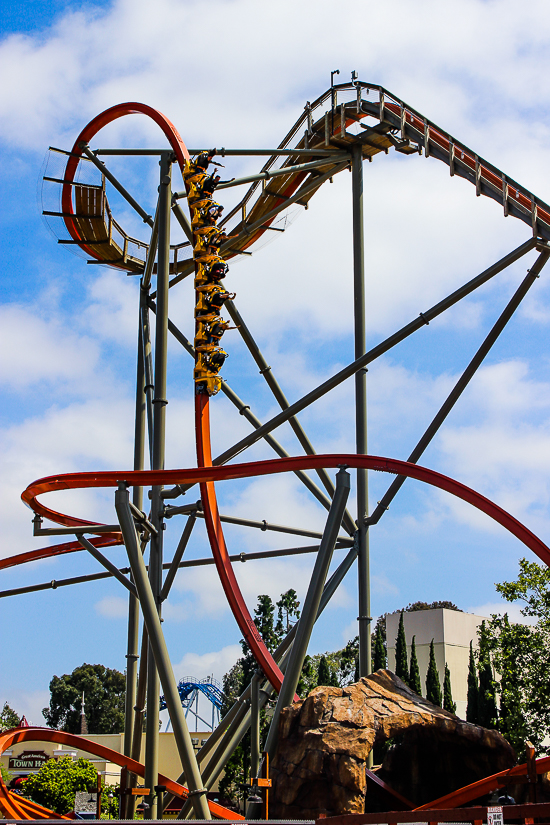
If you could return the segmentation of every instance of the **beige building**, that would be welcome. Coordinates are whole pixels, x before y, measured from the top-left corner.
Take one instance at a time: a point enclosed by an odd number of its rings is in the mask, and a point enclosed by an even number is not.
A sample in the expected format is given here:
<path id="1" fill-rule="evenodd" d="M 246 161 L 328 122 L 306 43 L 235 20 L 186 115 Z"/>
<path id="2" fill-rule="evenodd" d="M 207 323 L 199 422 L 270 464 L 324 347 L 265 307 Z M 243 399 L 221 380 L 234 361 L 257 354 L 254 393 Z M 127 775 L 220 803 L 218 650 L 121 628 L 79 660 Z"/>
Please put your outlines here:
<path id="1" fill-rule="evenodd" d="M 104 784 L 117 784 L 120 779 L 120 766 L 97 757 L 84 750 L 76 749 L 50 742 L 38 742 L 26 742 L 15 744 L 0 757 L 0 761 L 13 777 L 26 776 L 37 771 L 43 762 L 49 759 L 69 756 L 73 759 L 84 757 L 93 763 L 97 771 L 104 779 Z M 181 773 L 181 765 L 173 732 L 160 733 L 159 734 L 159 772 L 175 780 Z M 111 734 L 99 735 L 87 734 L 86 738 L 123 754 L 124 744 L 124 734 Z M 210 731 L 191 733 L 192 742 L 197 752 L 210 735 Z M 142 741 L 140 761 L 144 762 L 145 742 L 145 735 L 142 735 Z M 217 783 L 212 790 L 217 791 Z"/>
<path id="2" fill-rule="evenodd" d="M 444 669 L 446 662 L 450 671 L 452 695 L 457 707 L 456 714 L 465 720 L 467 703 L 467 683 L 470 640 L 475 650 L 478 645 L 477 629 L 486 617 L 447 609 L 433 609 L 403 613 L 409 665 L 412 639 L 414 635 L 423 693 L 425 694 L 425 680 L 428 667 L 430 644 L 433 638 L 436 661 L 443 690 Z M 388 652 L 388 666 L 390 670 L 395 671 L 395 641 L 397 637 L 400 612 L 386 614 L 386 632 Z"/>

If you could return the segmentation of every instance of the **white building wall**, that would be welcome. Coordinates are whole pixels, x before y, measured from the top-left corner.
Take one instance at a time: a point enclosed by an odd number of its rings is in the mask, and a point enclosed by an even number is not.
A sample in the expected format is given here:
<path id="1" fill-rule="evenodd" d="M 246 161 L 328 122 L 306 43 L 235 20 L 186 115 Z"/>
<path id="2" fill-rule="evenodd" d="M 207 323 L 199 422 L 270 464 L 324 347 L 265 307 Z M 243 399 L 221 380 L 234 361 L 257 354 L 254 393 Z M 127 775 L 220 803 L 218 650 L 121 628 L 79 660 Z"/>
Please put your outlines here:
<path id="1" fill-rule="evenodd" d="M 430 644 L 433 638 L 435 655 L 442 689 L 446 662 L 450 671 L 452 695 L 457 707 L 457 715 L 464 719 L 466 715 L 467 699 L 467 682 L 470 640 L 476 650 L 478 643 L 477 628 L 486 617 L 445 609 L 403 612 L 409 664 L 412 639 L 414 635 L 423 695 L 425 695 L 425 682 L 429 659 Z M 395 641 L 397 637 L 400 612 L 386 614 L 386 631 L 388 651 L 388 669 L 395 671 Z"/>

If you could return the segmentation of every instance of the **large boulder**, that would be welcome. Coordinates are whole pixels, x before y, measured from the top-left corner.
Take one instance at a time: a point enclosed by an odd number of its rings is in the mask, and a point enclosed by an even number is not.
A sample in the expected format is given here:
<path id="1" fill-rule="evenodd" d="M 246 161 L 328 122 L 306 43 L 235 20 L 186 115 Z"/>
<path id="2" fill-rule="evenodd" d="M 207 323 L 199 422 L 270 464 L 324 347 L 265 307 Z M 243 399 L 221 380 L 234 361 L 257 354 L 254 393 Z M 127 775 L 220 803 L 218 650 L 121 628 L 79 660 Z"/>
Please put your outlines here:
<path id="1" fill-rule="evenodd" d="M 269 814 L 276 819 L 311 819 L 323 814 L 365 813 L 367 756 L 376 745 L 392 740 L 376 776 L 415 805 L 420 805 L 515 764 L 516 760 L 513 749 L 499 733 L 467 723 L 418 696 L 390 671 L 381 670 L 345 688 L 317 687 L 305 699 L 283 710 L 280 720 L 278 748 L 271 765 L 273 787 Z M 380 801 L 370 804 L 371 795 L 369 791 L 366 810 L 380 810 Z M 397 809 L 404 806 L 388 804 L 386 797 L 385 810 Z"/>

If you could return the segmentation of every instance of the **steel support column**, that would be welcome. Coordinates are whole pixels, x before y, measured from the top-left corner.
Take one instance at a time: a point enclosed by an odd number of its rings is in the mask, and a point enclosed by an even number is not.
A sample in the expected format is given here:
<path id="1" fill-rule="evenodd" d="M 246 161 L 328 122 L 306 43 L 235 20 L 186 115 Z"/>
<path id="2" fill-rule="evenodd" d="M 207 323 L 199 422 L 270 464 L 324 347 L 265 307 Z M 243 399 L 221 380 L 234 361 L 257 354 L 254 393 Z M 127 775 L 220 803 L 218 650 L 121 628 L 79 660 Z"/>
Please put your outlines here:
<path id="1" fill-rule="evenodd" d="M 207 819 L 211 818 L 196 757 L 183 710 L 162 629 L 158 608 L 158 601 L 154 594 L 139 545 L 129 501 L 129 494 L 124 482 L 121 482 L 115 496 L 115 506 L 139 597 L 145 625 L 148 631 L 150 651 L 153 656 L 160 680 L 173 728 L 176 744 L 197 819 Z M 158 701 L 155 710 L 158 721 Z M 149 713 L 149 695 L 147 707 Z"/>
<path id="2" fill-rule="evenodd" d="M 132 751 L 132 744 L 134 713 L 136 702 L 138 650 L 139 638 L 139 602 L 135 595 L 129 594 L 128 619 L 125 709 L 124 745 L 124 754 L 130 758 Z M 134 470 L 141 470 L 144 466 L 144 451 L 146 418 L 145 399 L 145 370 L 143 340 L 143 333 L 141 319 L 141 293 L 138 315 L 138 337 L 135 415 L 134 454 Z M 141 510 L 143 506 L 143 488 L 136 485 L 133 489 L 133 502 L 136 507 Z M 120 816 L 124 819 L 128 818 L 129 794 L 121 795 Z M 120 790 L 129 789 L 129 782 L 126 788 Z"/>
<path id="3" fill-rule="evenodd" d="M 159 195 L 157 212 L 158 216 L 157 304 L 155 331 L 153 421 L 152 469 L 164 469 L 165 457 L 166 379 L 167 363 L 168 313 L 171 198 L 171 153 L 167 152 L 161 155 Z M 146 812 L 147 819 L 157 819 L 157 798 L 152 789 L 158 784 L 159 703 L 160 699 L 158 665 L 154 656 L 148 658 L 145 772 L 145 786 L 152 790 L 147 799 L 149 807 Z M 161 496 L 162 487 L 156 485 L 152 488 L 151 507 L 151 520 L 157 531 L 151 538 L 149 562 L 149 580 L 158 615 L 160 615 L 162 578 L 164 520 L 162 514 L 163 503 Z"/>
<path id="4" fill-rule="evenodd" d="M 368 475 L 365 469 L 357 469 L 357 532 L 356 536 L 358 557 L 359 659 L 359 673 L 361 677 L 371 673 L 371 632 L 370 599 L 369 542 L 368 528 L 365 523 L 368 513 Z M 364 251 L 362 146 L 356 143 L 352 148 L 352 214 L 353 238 L 354 304 L 355 361 L 366 353 L 365 293 L 364 276 Z M 357 454 L 367 454 L 367 402 L 366 369 L 357 370 L 355 376 L 356 450 Z"/>
<path id="5" fill-rule="evenodd" d="M 272 719 L 265 749 L 272 759 L 278 740 L 278 722 L 282 709 L 292 703 L 295 694 L 311 634 L 317 617 L 325 583 L 341 523 L 344 515 L 350 488 L 350 475 L 343 467 L 336 475 L 336 487 L 332 505 L 328 517 L 303 607 L 302 614 L 298 623 L 290 656 L 274 713 Z"/>
<path id="6" fill-rule="evenodd" d="M 252 678 L 251 685 L 251 703 L 250 707 L 251 715 L 251 736 L 250 759 L 250 775 L 253 779 L 258 776 L 259 765 L 260 761 L 260 683 L 262 676 L 260 673 L 256 672 Z"/>

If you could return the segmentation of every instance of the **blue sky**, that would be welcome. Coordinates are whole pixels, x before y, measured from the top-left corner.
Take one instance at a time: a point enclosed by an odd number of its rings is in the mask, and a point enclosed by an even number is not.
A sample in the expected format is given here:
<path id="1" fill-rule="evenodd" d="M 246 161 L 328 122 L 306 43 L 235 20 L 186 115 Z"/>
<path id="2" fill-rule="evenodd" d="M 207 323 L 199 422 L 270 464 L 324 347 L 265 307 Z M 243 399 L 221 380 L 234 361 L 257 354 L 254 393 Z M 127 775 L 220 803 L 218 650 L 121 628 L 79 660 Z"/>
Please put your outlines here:
<path id="1" fill-rule="evenodd" d="M 123 100 L 140 100 L 165 112 L 189 145 L 270 146 L 277 144 L 305 106 L 327 88 L 332 69 L 383 85 L 548 202 L 550 198 L 547 48 L 550 20 L 543 0 L 521 7 L 510 0 L 434 2 L 349 3 L 346 26 L 328 2 L 278 3 L 276 14 L 250 0 L 215 2 L 117 0 L 111 3 L 2 3 L 0 118 L 2 206 L 0 417 L 2 557 L 40 547 L 19 494 L 34 478 L 59 472 L 131 467 L 138 283 L 118 272 L 90 265 L 57 244 L 41 218 L 40 179 L 48 145 L 69 148 L 81 128 L 100 111 Z M 364 166 L 368 341 L 375 344 L 528 238 L 529 230 L 434 160 L 390 154 Z M 297 210 L 289 230 L 246 260 L 232 264 L 228 283 L 237 293 L 236 303 L 291 401 L 353 359 L 350 177 L 346 171 L 318 192 L 307 211 Z M 461 480 L 505 507 L 549 543 L 550 374 L 548 271 L 544 272 L 421 462 Z M 523 550 L 517 541 L 470 508 L 416 482 L 408 482 L 371 536 L 373 616 L 416 600 L 451 599 L 464 609 L 485 614 L 499 606 L 493 583 L 514 577 Z M 39 725 L 51 675 L 66 673 L 84 661 L 125 668 L 125 597 L 118 583 L 104 582 L 0 600 L 0 619 L 3 631 L 0 696 Z M 369 452 L 405 459 L 536 256 L 532 253 L 369 368 Z M 237 657 L 240 635 L 210 567 L 180 573 L 165 609 L 164 627 L 177 676 L 221 676 Z M 324 513 L 294 477 L 218 485 L 223 512 L 322 530 Z M 170 346 L 167 467 L 194 465 L 191 360 L 174 342 Z M 318 452 L 353 451 L 352 382 L 347 382 L 300 417 Z M 259 592 L 276 597 L 292 585 L 303 599 L 313 559 L 309 557 L 238 565 L 236 572 L 251 609 Z M 230 356 L 223 375 L 262 421 L 277 409 L 235 331 L 223 339 Z M 314 632 L 312 652 L 340 647 L 356 633 L 356 574 L 354 568 Z M 97 571 L 96 563 L 83 553 L 3 572 L 0 590 Z M 95 145 L 160 145 L 156 128 L 137 116 L 104 131 Z M 157 173 L 153 162 L 109 163 L 148 208 L 153 208 Z M 219 395 L 212 403 L 216 454 L 248 432 L 248 426 Z M 112 494 L 66 493 L 51 502 L 86 518 L 113 520 Z M 230 553 L 294 545 L 293 540 L 232 527 L 226 531 Z M 192 332 L 192 293 L 185 281 L 170 294 L 170 317 L 190 337 Z M 108 195 L 119 222 L 143 235 L 141 224 L 114 195 Z M 196 526 L 187 556 L 203 557 L 209 553 L 202 525 Z M 258 162 L 227 159 L 226 174 L 235 176 L 258 170 Z M 167 556 L 177 542 L 183 523 L 173 518 L 166 533 Z M 371 473 L 371 507 L 391 480 Z M 292 455 L 300 450 L 289 428 L 275 434 Z M 273 454 L 259 443 L 247 455 L 251 459 Z M 123 567 L 125 550 L 117 547 L 109 556 Z"/>

